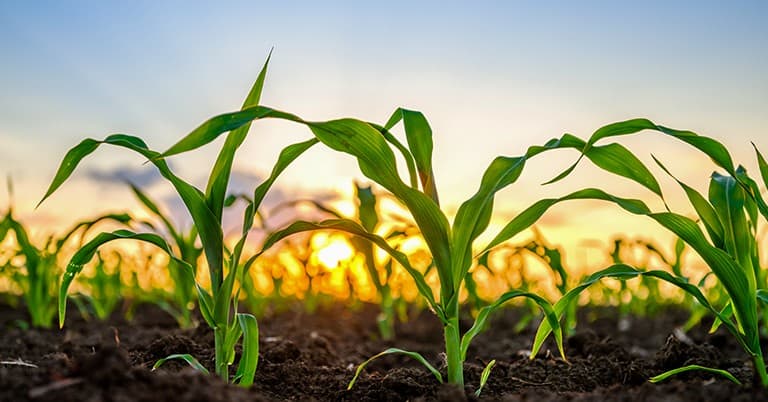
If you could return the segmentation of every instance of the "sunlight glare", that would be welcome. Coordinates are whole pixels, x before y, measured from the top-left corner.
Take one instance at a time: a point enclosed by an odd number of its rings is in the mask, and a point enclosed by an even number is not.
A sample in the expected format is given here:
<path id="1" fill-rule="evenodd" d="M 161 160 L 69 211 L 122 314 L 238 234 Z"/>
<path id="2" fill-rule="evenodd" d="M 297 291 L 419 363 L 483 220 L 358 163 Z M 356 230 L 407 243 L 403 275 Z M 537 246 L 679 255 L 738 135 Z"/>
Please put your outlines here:
<path id="1" fill-rule="evenodd" d="M 337 268 L 341 262 L 350 260 L 354 255 L 354 250 L 347 240 L 342 237 L 333 236 L 328 238 L 328 241 L 318 249 L 317 248 L 316 254 L 318 261 L 325 267 L 330 270 Z"/>

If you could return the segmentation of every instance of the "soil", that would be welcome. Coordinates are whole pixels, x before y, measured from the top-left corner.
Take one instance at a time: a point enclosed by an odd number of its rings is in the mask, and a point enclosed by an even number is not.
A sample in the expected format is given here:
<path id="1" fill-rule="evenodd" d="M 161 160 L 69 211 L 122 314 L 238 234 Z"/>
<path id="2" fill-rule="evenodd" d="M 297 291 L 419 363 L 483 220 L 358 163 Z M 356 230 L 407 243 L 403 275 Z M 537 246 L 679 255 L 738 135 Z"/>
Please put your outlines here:
<path id="1" fill-rule="evenodd" d="M 343 306 L 331 306 L 311 314 L 300 311 L 285 312 L 260 318 L 260 359 L 254 386 L 245 389 L 199 373 L 182 363 L 170 362 L 154 372 L 150 370 L 156 360 L 173 353 L 191 353 L 210 369 L 213 365 L 213 335 L 205 325 L 187 330 L 178 329 L 173 319 L 157 308 L 143 306 L 130 323 L 117 314 L 107 322 L 86 321 L 70 313 L 64 330 L 20 330 L 17 323 L 25 318 L 23 311 L 0 304 L 0 401 L 270 401 L 285 400 L 308 401 L 435 401 L 745 401 L 768 400 L 768 393 L 752 384 L 752 368 L 747 356 L 727 333 L 707 334 L 707 322 L 684 335 L 675 329 L 687 320 L 685 312 L 668 310 L 652 318 L 634 317 L 619 319 L 614 309 L 583 308 L 576 333 L 565 341 L 568 363 L 560 359 L 550 343 L 534 361 L 526 357 L 536 328 L 529 328 L 517 334 L 512 331 L 520 312 L 510 308 L 497 314 L 488 331 L 478 336 L 469 351 L 465 372 L 466 389 L 441 384 L 419 364 L 402 356 L 387 356 L 371 364 L 352 390 L 345 389 L 358 363 L 391 346 L 419 352 L 441 369 L 442 328 L 438 320 L 426 310 L 397 328 L 397 339 L 386 342 L 376 338 L 376 306 L 366 305 L 353 310 Z M 665 370 L 693 363 L 727 369 L 746 385 L 740 386 L 704 373 L 687 373 L 660 384 L 651 384 L 646 379 Z M 473 396 L 484 365 L 493 358 L 498 361 L 480 398 Z"/>

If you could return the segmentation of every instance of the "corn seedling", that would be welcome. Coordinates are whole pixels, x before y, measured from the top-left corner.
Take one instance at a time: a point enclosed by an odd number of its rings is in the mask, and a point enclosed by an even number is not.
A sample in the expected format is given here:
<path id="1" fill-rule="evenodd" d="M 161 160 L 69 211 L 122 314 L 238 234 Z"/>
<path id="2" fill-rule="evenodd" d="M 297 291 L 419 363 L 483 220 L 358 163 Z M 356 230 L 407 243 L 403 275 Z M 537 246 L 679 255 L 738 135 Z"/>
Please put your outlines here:
<path id="1" fill-rule="evenodd" d="M 42 250 L 32 244 L 25 228 L 13 218 L 11 210 L 0 223 L 0 243 L 4 240 L 8 233 L 13 232 L 16 238 L 17 250 L 12 254 L 24 257 L 24 262 L 22 266 L 14 265 L 12 257 L 8 263 L 8 267 L 11 272 L 11 278 L 22 290 L 23 296 L 32 326 L 47 328 L 51 326 L 56 310 L 55 293 L 58 283 L 59 272 L 54 260 Z"/>
<path id="2" fill-rule="evenodd" d="M 240 259 L 257 210 L 266 194 L 278 176 L 292 161 L 317 142 L 313 139 L 286 147 L 280 154 L 277 162 L 267 180 L 257 187 L 244 214 L 241 236 L 232 251 L 225 254 L 222 218 L 227 188 L 235 154 L 248 133 L 250 119 L 228 115 L 211 118 L 191 132 L 186 138 L 196 138 L 229 133 L 210 173 L 207 187 L 203 190 L 196 188 L 173 173 L 164 158 L 184 151 L 178 144 L 164 153 L 151 150 L 141 138 L 124 134 L 109 135 L 103 140 L 85 139 L 66 154 L 43 200 L 56 191 L 71 175 L 81 160 L 104 144 L 125 148 L 141 155 L 148 160 L 175 189 L 192 218 L 202 245 L 212 286 L 207 290 L 196 283 L 200 311 L 205 321 L 214 332 L 215 350 L 215 374 L 225 381 L 232 381 L 245 386 L 252 384 L 258 361 L 258 326 L 254 315 L 236 312 L 240 289 L 235 288 L 236 280 L 244 274 Z M 125 230 L 102 233 L 79 249 L 70 261 L 60 286 L 59 311 L 60 325 L 64 322 L 66 300 L 69 286 L 74 278 L 93 257 L 100 246 L 112 241 L 130 239 L 154 245 L 170 256 L 174 263 L 171 268 L 188 277 L 183 282 L 194 282 L 194 268 L 178 256 L 161 236 L 153 233 L 137 233 Z M 243 105 L 244 114 L 257 105 L 261 94 L 267 66 L 266 62 Z M 234 378 L 230 378 L 229 367 L 235 360 L 235 347 L 242 337 L 242 352 Z M 169 359 L 182 359 L 198 369 L 202 366 L 191 355 L 174 355 L 158 361 L 155 368 Z"/>
<path id="3" fill-rule="evenodd" d="M 61 270 L 59 264 L 59 257 L 69 240 L 77 235 L 84 239 L 91 228 L 101 222 L 110 221 L 122 224 L 128 224 L 132 219 L 128 214 L 107 214 L 94 219 L 79 222 L 63 235 L 59 237 L 50 236 L 43 247 L 38 247 L 33 244 L 27 231 L 23 225 L 13 217 L 12 208 L 8 212 L 0 224 L 0 244 L 12 232 L 15 236 L 15 243 L 16 247 L 14 254 L 23 257 L 23 265 L 15 265 L 11 259 L 8 263 L 11 274 L 11 278 L 22 290 L 27 309 L 30 316 L 32 326 L 47 328 L 51 326 L 56 313 L 56 291 L 58 287 Z"/>
<path id="4" fill-rule="evenodd" d="M 464 385 L 463 366 L 470 343 L 485 327 L 489 314 L 511 299 L 523 297 L 532 299 L 544 310 L 546 318 L 554 327 L 558 345 L 562 347 L 562 334 L 549 302 L 536 294 L 515 290 L 504 293 L 501 297 L 480 311 L 472 327 L 462 335 L 459 325 L 459 293 L 473 260 L 473 242 L 490 224 L 494 197 L 497 192 L 515 182 L 521 174 L 526 160 L 544 151 L 542 147 L 532 148 L 523 157 L 497 157 L 485 172 L 478 192 L 460 207 L 452 226 L 440 207 L 432 167 L 432 132 L 422 113 L 399 108 L 385 126 L 348 118 L 323 122 L 308 122 L 295 115 L 260 106 L 220 116 L 225 121 L 240 121 L 242 125 L 255 119 L 274 118 L 291 121 L 307 126 L 318 140 L 332 149 L 355 156 L 363 174 L 390 192 L 410 211 L 431 253 L 440 280 L 440 296 L 436 299 L 422 273 L 412 267 L 407 257 L 395 249 L 382 237 L 372 233 L 351 219 L 332 219 L 317 223 L 298 221 L 271 235 L 265 240 L 265 248 L 295 233 L 318 230 L 338 230 L 367 239 L 392 256 L 411 276 L 421 294 L 443 324 L 445 341 L 448 382 Z M 219 135 L 209 131 L 205 136 L 195 133 L 184 138 L 165 154 L 170 155 L 197 148 L 214 140 Z M 396 150 L 403 156 L 408 167 L 410 183 L 406 184 L 400 177 L 395 160 Z M 407 147 L 388 131 L 400 121 L 404 121 Z M 418 358 L 433 373 L 438 372 L 422 358 Z M 535 222 L 530 222 L 518 229 L 523 230 Z M 415 357 L 420 355 L 408 352 L 408 356 Z M 399 350 L 389 353 L 406 353 Z"/>
<path id="5" fill-rule="evenodd" d="M 768 220 L 768 206 L 763 199 L 756 181 L 750 177 L 742 166 L 735 167 L 731 156 L 727 149 L 716 140 L 687 131 L 672 130 L 643 119 L 636 119 L 606 126 L 596 131 L 588 141 L 565 135 L 581 152 L 580 159 L 585 156 L 601 168 L 639 183 L 663 199 L 661 189 L 656 179 L 648 170 L 628 149 L 616 143 L 600 146 L 594 144 L 598 141 L 610 137 L 633 134 L 645 130 L 653 130 L 687 143 L 706 154 L 725 174 L 716 172 L 711 175 L 707 196 L 674 177 L 669 170 L 654 157 L 657 164 L 681 186 L 697 215 L 699 222 L 674 212 L 653 212 L 640 200 L 618 198 L 599 189 L 588 189 L 573 193 L 559 199 L 541 200 L 523 214 L 530 215 L 531 219 L 541 215 L 554 203 L 568 199 L 597 199 L 611 202 L 630 213 L 649 217 L 673 233 L 699 254 L 723 288 L 728 300 L 726 305 L 714 307 L 697 286 L 691 285 L 686 278 L 658 270 L 642 271 L 624 264 L 618 264 L 594 274 L 562 298 L 554 307 L 559 315 L 567 302 L 589 285 L 607 277 L 626 279 L 639 276 L 653 277 L 669 282 L 687 292 L 716 317 L 716 321 L 730 332 L 752 359 L 756 382 L 768 388 L 768 377 L 759 339 L 758 298 L 764 297 L 766 291 L 757 287 L 757 280 L 761 275 L 757 230 L 759 215 Z M 768 186 L 768 164 L 755 146 L 755 151 L 763 184 Z M 534 344 L 535 354 L 549 331 L 548 322 L 543 322 Z M 676 370 L 654 377 L 655 382 L 664 379 L 682 370 Z M 570 174 L 578 162 L 551 181 L 556 181 Z M 710 372 L 717 372 L 727 377 L 726 373 L 717 369 L 706 369 Z M 683 371 L 700 367 L 685 367 Z"/>

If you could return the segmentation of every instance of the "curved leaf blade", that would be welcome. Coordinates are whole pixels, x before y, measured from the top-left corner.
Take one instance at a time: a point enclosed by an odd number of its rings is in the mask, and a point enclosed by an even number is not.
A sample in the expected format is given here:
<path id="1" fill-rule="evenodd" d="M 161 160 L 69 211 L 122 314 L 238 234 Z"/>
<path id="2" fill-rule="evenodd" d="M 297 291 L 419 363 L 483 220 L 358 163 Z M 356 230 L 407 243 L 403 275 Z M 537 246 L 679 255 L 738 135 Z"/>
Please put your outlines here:
<path id="1" fill-rule="evenodd" d="M 188 364 L 193 368 L 207 375 L 209 374 L 209 371 L 195 358 L 189 354 L 173 354 L 159 360 L 153 365 L 152 370 L 153 371 L 160 367 L 165 363 L 170 360 L 180 360 L 184 361 Z"/>
<path id="2" fill-rule="evenodd" d="M 235 377 L 240 385 L 246 387 L 252 385 L 257 367 L 259 356 L 259 332 L 257 320 L 253 315 L 249 314 L 237 313 L 237 320 L 243 334 L 242 355 L 239 362 Z"/>
<path id="3" fill-rule="evenodd" d="M 496 360 L 491 360 L 485 367 L 481 374 L 479 388 L 475 391 L 474 395 L 479 398 L 488 380 L 492 369 L 496 365 Z"/>
<path id="4" fill-rule="evenodd" d="M 422 356 L 418 353 L 396 348 L 390 348 L 378 354 L 373 356 L 358 366 L 354 376 L 348 385 L 347 390 L 352 389 L 363 369 L 374 360 L 386 355 L 393 354 L 403 354 L 416 360 L 426 367 L 437 379 L 441 383 L 443 383 L 443 379 L 441 373 Z"/>
<path id="5" fill-rule="evenodd" d="M 738 385 L 742 385 L 743 384 L 729 372 L 725 370 L 721 369 L 712 368 L 694 364 L 670 370 L 650 378 L 648 382 L 654 383 L 658 383 L 678 374 L 690 371 L 702 371 L 719 375 L 733 382 Z"/>
<path id="6" fill-rule="evenodd" d="M 473 339 L 484 330 L 490 314 L 494 312 L 505 303 L 515 298 L 522 297 L 527 298 L 532 300 L 541 308 L 545 315 L 545 320 L 549 323 L 550 327 L 553 331 L 559 351 L 563 360 L 567 360 L 564 352 L 562 330 L 559 322 L 559 318 L 550 302 L 542 297 L 533 293 L 517 290 L 513 290 L 504 293 L 495 301 L 491 304 L 482 308 L 479 312 L 472 327 L 462 336 L 460 348 L 462 361 L 466 360 L 466 353 Z M 531 358 L 536 357 L 533 354 Z"/>
<path id="7" fill-rule="evenodd" d="M 390 246 L 385 239 L 377 235 L 367 231 L 357 223 L 349 219 L 331 219 L 316 223 L 304 221 L 296 221 L 285 228 L 269 234 L 262 245 L 262 250 L 249 259 L 246 268 L 251 265 L 253 261 L 279 241 L 291 235 L 307 231 L 326 230 L 337 230 L 351 234 L 367 240 L 371 242 L 386 252 L 407 271 L 414 281 L 420 294 L 427 300 L 428 304 L 438 315 L 443 320 L 442 311 L 437 304 L 431 289 L 424 278 L 421 272 L 412 267 L 406 255 Z"/>
<path id="8" fill-rule="evenodd" d="M 156 246 L 166 253 L 182 268 L 182 272 L 187 272 L 188 275 L 194 276 L 192 268 L 189 264 L 175 256 L 169 246 L 163 238 L 155 234 L 149 233 L 137 233 L 127 230 L 119 230 L 111 233 L 101 233 L 83 246 L 72 256 L 64 274 L 59 288 L 58 309 L 60 327 L 63 326 L 66 312 L 66 303 L 69 287 L 77 274 L 81 272 L 85 264 L 92 260 L 99 248 L 103 245 L 112 241 L 129 239 L 145 242 Z"/>

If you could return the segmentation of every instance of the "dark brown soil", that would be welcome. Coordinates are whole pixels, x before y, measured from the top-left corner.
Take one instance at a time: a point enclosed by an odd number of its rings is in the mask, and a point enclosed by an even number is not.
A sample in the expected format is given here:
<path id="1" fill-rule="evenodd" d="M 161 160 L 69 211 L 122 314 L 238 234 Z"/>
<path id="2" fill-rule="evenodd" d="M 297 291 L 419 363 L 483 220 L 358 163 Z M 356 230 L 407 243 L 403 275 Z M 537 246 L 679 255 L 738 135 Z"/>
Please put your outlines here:
<path id="1" fill-rule="evenodd" d="M 228 385 L 216 378 L 203 375 L 180 363 L 171 362 L 154 372 L 149 370 L 156 360 L 173 353 L 192 353 L 205 365 L 212 368 L 213 336 L 205 325 L 193 330 L 178 330 L 173 320 L 158 309 L 147 307 L 138 312 L 133 323 L 117 317 L 107 322 L 86 322 L 73 315 L 63 330 L 22 330 L 14 323 L 25 316 L 20 310 L 0 305 L 0 372 L 0 401 L 213 401 L 338 400 L 343 401 L 472 400 L 483 366 L 493 358 L 498 361 L 479 400 L 522 401 L 745 401 L 768 400 L 768 393 L 752 385 L 752 371 L 749 361 L 733 339 L 721 332 L 708 336 L 705 325 L 685 335 L 675 335 L 675 328 L 686 321 L 685 313 L 669 311 L 654 318 L 629 318 L 620 325 L 613 309 L 592 309 L 582 314 L 576 334 L 566 340 L 567 363 L 546 350 L 534 361 L 525 357 L 533 339 L 534 328 L 515 335 L 512 331 L 518 314 L 514 309 L 498 313 L 489 330 L 478 337 L 468 352 L 465 390 L 441 384 L 424 368 L 402 356 L 388 356 L 372 364 L 350 392 L 345 389 L 358 363 L 392 345 L 421 353 L 436 366 L 441 368 L 442 330 L 439 321 L 426 311 L 398 328 L 398 339 L 387 343 L 376 338 L 375 305 L 352 311 L 339 305 L 310 314 L 299 312 L 282 313 L 260 319 L 261 353 L 255 384 L 249 389 Z M 707 374 L 689 373 L 657 386 L 646 379 L 665 370 L 693 363 L 726 369 L 747 385 L 741 387 Z M 7 362 L 25 362 L 37 367 Z"/>

